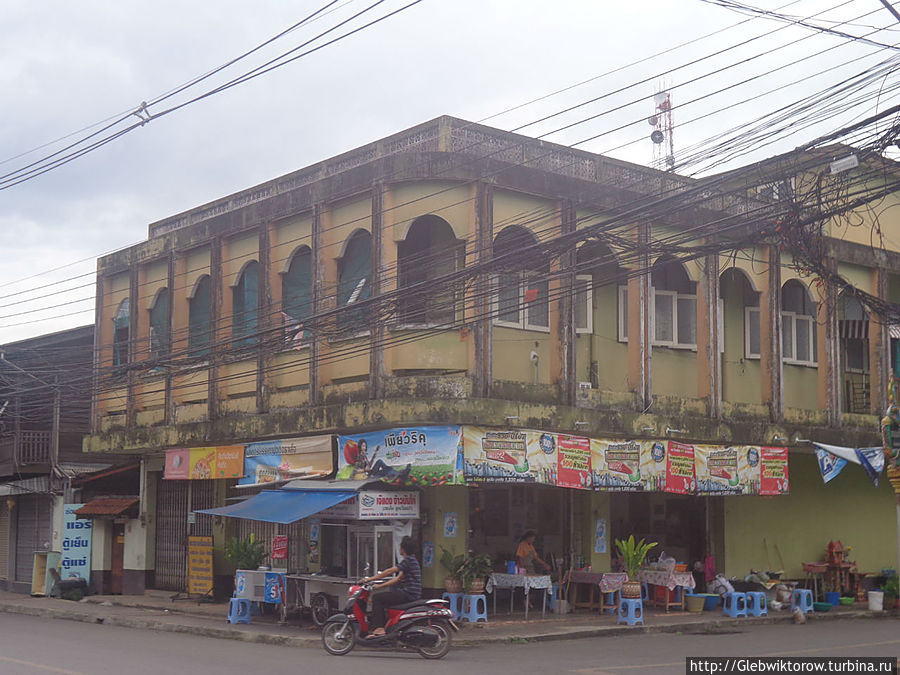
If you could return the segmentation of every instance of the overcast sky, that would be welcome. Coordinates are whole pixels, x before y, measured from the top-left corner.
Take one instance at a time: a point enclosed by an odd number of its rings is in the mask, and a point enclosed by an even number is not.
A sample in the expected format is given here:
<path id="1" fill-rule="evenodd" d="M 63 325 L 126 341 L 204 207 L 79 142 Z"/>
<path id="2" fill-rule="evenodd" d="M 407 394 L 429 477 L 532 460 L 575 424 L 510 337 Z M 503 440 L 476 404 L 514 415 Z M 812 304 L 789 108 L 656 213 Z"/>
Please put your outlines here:
<path id="1" fill-rule="evenodd" d="M 599 0 L 424 0 L 396 16 L 279 69 L 156 120 L 69 164 L 0 192 L 0 233 L 4 254 L 0 272 L 0 343 L 93 322 L 93 272 L 96 256 L 146 239 L 149 223 L 316 162 L 445 113 L 509 130 L 597 97 L 601 99 L 520 131 L 568 144 L 596 138 L 577 147 L 648 165 L 654 158 L 647 117 L 653 112 L 652 94 L 669 87 L 675 108 L 676 153 L 867 69 L 891 55 L 891 50 L 761 18 L 753 19 L 699 0 L 628 3 Z M 22 168 L 84 135 L 102 121 L 131 110 L 253 48 L 319 8 L 325 0 L 103 2 L 88 0 L 0 1 L 0 175 Z M 859 36 L 889 26 L 870 38 L 889 45 L 898 42 L 897 23 L 878 0 L 760 1 L 764 7 L 802 17 L 823 13 L 812 21 L 826 28 L 853 19 L 839 29 Z M 340 0 L 327 15 L 291 33 L 188 93 L 198 95 L 296 46 L 371 4 L 371 0 Z M 809 129 L 798 119 L 793 133 L 734 160 L 740 163 L 785 151 L 847 121 L 896 103 L 895 76 L 879 81 L 883 95 Z M 504 115 L 490 116 L 586 80 L 590 82 Z M 375 18 L 409 3 L 387 0 L 363 16 Z M 190 98 L 186 92 L 149 109 L 153 113 Z M 664 72 L 725 49 L 723 53 L 668 74 Z M 647 58 L 688 41 L 693 43 L 655 58 Z M 548 133 L 578 120 L 582 122 L 563 132 Z"/>

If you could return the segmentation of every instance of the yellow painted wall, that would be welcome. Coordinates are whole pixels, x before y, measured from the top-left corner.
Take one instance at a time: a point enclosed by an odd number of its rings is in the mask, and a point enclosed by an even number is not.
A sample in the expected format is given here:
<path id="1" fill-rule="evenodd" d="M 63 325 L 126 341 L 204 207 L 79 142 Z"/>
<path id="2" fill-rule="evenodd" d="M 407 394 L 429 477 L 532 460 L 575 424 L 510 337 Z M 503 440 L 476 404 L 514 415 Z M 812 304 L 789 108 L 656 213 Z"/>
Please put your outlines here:
<path id="1" fill-rule="evenodd" d="M 818 376 L 816 368 L 788 364 L 784 364 L 784 403 L 786 407 L 813 410 L 818 409 Z"/>
<path id="2" fill-rule="evenodd" d="M 459 330 L 454 330 L 418 339 L 410 344 L 401 344 L 386 349 L 386 361 L 393 370 L 427 369 L 467 370 L 469 351 L 467 341 L 471 337 L 461 338 Z M 405 339 L 415 335 L 418 331 L 396 330 L 391 332 L 391 339 Z"/>
<path id="3" fill-rule="evenodd" d="M 188 298 L 192 296 L 196 283 L 202 276 L 210 273 L 210 252 L 209 247 L 199 247 L 201 248 L 191 250 L 185 257 L 185 267 L 183 275 L 179 275 L 176 279 L 176 286 L 179 295 Z M 185 324 L 185 334 L 186 332 L 186 322 Z M 185 323 L 187 319 L 185 316 Z"/>
<path id="4" fill-rule="evenodd" d="M 857 561 L 861 571 L 877 572 L 883 568 L 897 566 L 897 526 L 895 500 L 887 480 L 882 480 L 880 488 L 874 488 L 859 465 L 847 465 L 839 476 L 826 485 L 822 482 L 814 455 L 790 453 L 790 495 L 778 497 L 724 497 L 726 550 L 725 557 L 725 575 L 743 578 L 751 569 L 781 568 L 782 564 L 775 549 L 776 544 L 783 557 L 786 578 L 803 578 L 801 562 L 822 560 L 825 548 L 830 540 L 839 540 L 853 548 L 851 557 Z M 764 538 L 770 554 L 766 558 Z"/>
<path id="5" fill-rule="evenodd" d="M 494 192 L 493 201 L 493 234 L 495 238 L 505 227 L 512 225 L 520 225 L 533 231 L 541 239 L 546 239 L 556 235 L 558 228 L 558 211 L 554 201 L 530 196 L 525 194 L 498 189 Z"/>
<path id="6" fill-rule="evenodd" d="M 856 210 L 849 219 L 845 218 L 833 219 L 829 222 L 826 230 L 829 236 L 842 240 L 867 246 L 874 246 L 892 251 L 900 251 L 900 237 L 896 236 L 898 220 L 898 206 L 900 206 L 900 197 L 894 192 L 875 203 L 875 208 L 864 208 Z M 853 186 L 852 190 L 879 189 L 885 182 L 879 178 L 867 181 L 866 185 Z M 876 224 L 880 227 L 884 236 L 880 237 L 874 230 Z"/>
<path id="7" fill-rule="evenodd" d="M 900 275 L 888 274 L 888 298 L 891 302 L 900 303 Z"/>
<path id="8" fill-rule="evenodd" d="M 627 343 L 618 343 L 618 325 L 617 321 L 618 301 L 616 284 L 593 288 L 593 333 L 576 335 L 576 381 L 587 382 L 591 380 L 590 375 L 591 362 L 598 362 L 598 377 L 599 389 L 610 391 L 628 391 L 627 378 Z"/>
<path id="9" fill-rule="evenodd" d="M 296 249 L 302 246 L 312 247 L 311 235 L 312 231 L 312 218 L 310 214 L 299 218 L 295 218 L 279 223 L 272 228 L 270 235 L 270 266 L 281 274 L 287 271 L 292 255 Z"/>
<path id="10" fill-rule="evenodd" d="M 873 293 L 872 282 L 872 274 L 871 269 L 863 266 L 853 264 L 838 262 L 837 272 L 854 286 L 869 293 Z"/>
<path id="11" fill-rule="evenodd" d="M 696 369 L 697 365 L 697 353 L 691 350 L 654 347 L 652 354 L 652 378 L 653 393 L 660 395 L 690 398 L 696 398 L 698 394 Z"/>
<path id="12" fill-rule="evenodd" d="M 174 378 L 173 383 L 173 394 L 175 402 L 179 404 L 186 403 L 206 401 L 208 393 L 208 370 L 199 370 Z"/>
<path id="13" fill-rule="evenodd" d="M 433 567 L 422 567 L 422 579 L 424 588 L 443 588 L 443 580 L 447 575 L 446 569 L 441 566 L 439 562 L 442 551 L 442 546 L 456 554 L 465 553 L 467 549 L 468 515 L 467 486 L 446 486 L 434 488 L 424 488 L 422 492 L 422 515 L 427 514 L 427 520 L 422 525 L 421 542 L 433 542 L 435 558 Z M 444 538 L 443 533 L 444 514 L 448 512 L 456 512 L 458 520 L 458 533 L 456 538 Z"/>
<path id="14" fill-rule="evenodd" d="M 256 392 L 256 358 L 238 362 L 225 364 L 219 371 L 219 389 L 221 397 L 233 397 Z"/>
<path id="15" fill-rule="evenodd" d="M 324 384 L 350 377 L 360 377 L 369 373 L 369 352 L 367 348 L 369 344 L 368 338 L 362 339 L 336 340 L 330 342 L 324 358 L 320 358 L 319 365 L 320 382 Z"/>
<path id="16" fill-rule="evenodd" d="M 251 234 L 245 234 L 231 238 L 223 243 L 222 258 L 222 266 L 223 282 L 226 288 L 234 286 L 239 282 L 239 275 L 245 265 L 251 261 L 258 261 L 259 239 L 259 234 L 255 231 Z M 223 313 L 231 314 L 231 299 L 227 293 L 223 296 L 224 304 Z"/>
<path id="17" fill-rule="evenodd" d="M 723 303 L 724 341 L 725 351 L 722 360 L 723 400 L 739 403 L 759 403 L 761 399 L 760 359 L 745 359 L 744 319 L 745 319 L 741 285 L 723 284 L 722 295 Z"/>
<path id="18" fill-rule="evenodd" d="M 471 186 L 447 181 L 429 181 L 430 182 L 404 184 L 394 187 L 387 195 L 383 206 L 385 223 L 393 224 L 390 230 L 385 232 L 385 240 L 397 242 L 404 239 L 409 228 L 415 219 L 424 215 L 433 214 L 447 221 L 453 229 L 457 239 L 467 239 L 474 230 L 472 201 L 474 197 Z"/>
<path id="19" fill-rule="evenodd" d="M 536 351 L 539 356 L 539 384 L 550 384 L 553 380 L 551 369 L 551 339 L 548 333 L 515 329 L 494 325 L 493 330 L 493 380 L 520 382 L 528 384 L 535 384 L 536 370 L 530 359 L 531 352 Z"/>
<path id="20" fill-rule="evenodd" d="M 275 355 L 272 360 L 271 372 L 274 385 L 277 389 L 285 389 L 309 384 L 309 348 L 294 350 L 281 352 Z"/>

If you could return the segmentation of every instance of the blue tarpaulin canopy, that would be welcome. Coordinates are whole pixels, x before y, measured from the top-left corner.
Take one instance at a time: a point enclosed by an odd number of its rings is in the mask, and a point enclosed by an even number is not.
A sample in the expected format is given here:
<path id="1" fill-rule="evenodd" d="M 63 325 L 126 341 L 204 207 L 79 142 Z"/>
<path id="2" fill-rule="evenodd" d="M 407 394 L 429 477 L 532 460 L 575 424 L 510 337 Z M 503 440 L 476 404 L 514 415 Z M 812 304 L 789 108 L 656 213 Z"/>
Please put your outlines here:
<path id="1" fill-rule="evenodd" d="M 218 508 L 198 510 L 195 513 L 199 513 L 285 524 L 289 524 L 318 513 L 357 495 L 357 490 L 345 489 L 303 489 L 280 489 L 264 491 L 236 504 Z"/>

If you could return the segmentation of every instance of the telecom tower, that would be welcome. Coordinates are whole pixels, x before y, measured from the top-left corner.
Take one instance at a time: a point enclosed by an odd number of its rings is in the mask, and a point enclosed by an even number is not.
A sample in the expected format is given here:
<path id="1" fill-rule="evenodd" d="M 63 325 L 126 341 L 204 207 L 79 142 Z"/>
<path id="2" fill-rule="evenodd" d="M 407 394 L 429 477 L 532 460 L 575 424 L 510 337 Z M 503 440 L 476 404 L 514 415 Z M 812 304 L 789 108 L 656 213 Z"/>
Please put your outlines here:
<path id="1" fill-rule="evenodd" d="M 649 124 L 654 128 L 650 136 L 653 146 L 653 167 L 662 170 L 673 170 L 675 165 L 674 154 L 674 128 L 671 97 L 669 91 L 660 91 L 653 96 L 654 112 L 648 119 Z"/>

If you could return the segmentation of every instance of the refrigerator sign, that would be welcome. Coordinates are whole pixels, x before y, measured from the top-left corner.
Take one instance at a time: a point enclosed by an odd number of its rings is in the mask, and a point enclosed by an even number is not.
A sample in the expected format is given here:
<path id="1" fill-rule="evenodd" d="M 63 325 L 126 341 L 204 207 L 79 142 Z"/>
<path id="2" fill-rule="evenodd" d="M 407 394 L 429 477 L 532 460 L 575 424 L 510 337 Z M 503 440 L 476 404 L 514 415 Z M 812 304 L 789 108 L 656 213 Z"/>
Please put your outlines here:
<path id="1" fill-rule="evenodd" d="M 419 494 L 415 492 L 372 492 L 361 492 L 358 501 L 360 519 L 405 518 L 419 518 Z"/>

